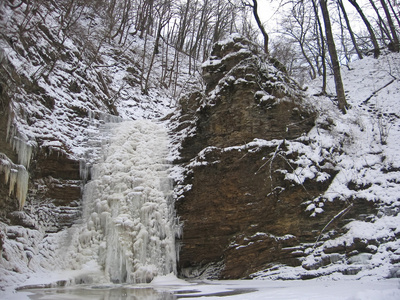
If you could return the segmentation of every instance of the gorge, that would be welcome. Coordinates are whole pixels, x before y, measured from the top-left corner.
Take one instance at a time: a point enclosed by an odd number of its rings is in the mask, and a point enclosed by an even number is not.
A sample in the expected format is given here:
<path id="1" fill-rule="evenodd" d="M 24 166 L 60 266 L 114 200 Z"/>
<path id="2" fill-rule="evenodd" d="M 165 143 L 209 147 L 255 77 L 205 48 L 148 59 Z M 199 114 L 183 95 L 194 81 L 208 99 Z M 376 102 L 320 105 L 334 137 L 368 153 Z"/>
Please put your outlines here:
<path id="1" fill-rule="evenodd" d="M 48 287 L 85 284 L 112 283 L 142 284 L 172 273 L 181 278 L 198 279 L 307 279 L 319 277 L 400 278 L 400 229 L 399 225 L 400 163 L 398 157 L 400 132 L 399 111 L 394 101 L 400 94 L 398 69 L 391 67 L 400 64 L 399 53 L 387 53 L 382 61 L 368 57 L 353 64 L 343 75 L 349 83 L 347 93 L 352 107 L 345 116 L 336 107 L 335 98 L 318 95 L 319 81 L 310 83 L 307 91 L 290 78 L 283 67 L 260 52 L 256 44 L 235 33 L 215 43 L 208 59 L 193 73 L 192 59 L 182 52 L 178 58 L 171 54 L 169 60 L 182 62 L 176 75 L 176 86 L 169 89 L 159 81 L 165 61 L 145 50 L 155 39 L 144 40 L 137 35 L 128 35 L 126 45 L 104 41 L 94 63 L 95 43 L 85 45 L 78 36 L 60 38 L 57 27 L 60 18 L 43 5 L 32 18 L 39 25 L 27 34 L 15 34 L 24 16 L 24 11 L 1 4 L 2 21 L 9 29 L 0 40 L 0 290 L 26 286 L 30 278 L 42 274 L 62 274 L 61 278 L 51 278 Z M 149 89 L 144 90 L 140 81 L 145 67 L 149 68 Z M 83 32 L 91 18 L 80 23 L 77 32 Z"/>

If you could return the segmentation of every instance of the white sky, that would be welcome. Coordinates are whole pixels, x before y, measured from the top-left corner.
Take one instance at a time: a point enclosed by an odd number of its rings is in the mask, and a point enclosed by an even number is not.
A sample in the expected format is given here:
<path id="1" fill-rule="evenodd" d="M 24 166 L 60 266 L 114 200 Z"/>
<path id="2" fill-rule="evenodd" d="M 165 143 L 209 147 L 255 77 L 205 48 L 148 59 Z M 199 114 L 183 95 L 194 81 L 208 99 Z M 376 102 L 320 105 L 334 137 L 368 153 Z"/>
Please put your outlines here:
<path id="1" fill-rule="evenodd" d="M 279 20 L 285 9 L 290 9 L 291 6 L 289 2 L 285 0 L 258 0 L 258 12 L 261 20 L 265 25 L 266 29 L 269 34 L 272 34 L 278 30 L 278 24 Z M 361 30 L 365 30 L 365 26 L 360 20 L 358 14 L 352 5 L 347 2 L 349 1 L 343 1 L 350 19 L 351 20 L 353 19 L 352 23 L 351 23 L 353 30 L 357 30 L 358 25 Z M 371 15 L 375 18 L 375 14 L 370 5 L 368 0 L 358 0 L 357 2 L 364 10 L 367 15 Z M 356 18 L 356 21 L 353 20 Z"/>

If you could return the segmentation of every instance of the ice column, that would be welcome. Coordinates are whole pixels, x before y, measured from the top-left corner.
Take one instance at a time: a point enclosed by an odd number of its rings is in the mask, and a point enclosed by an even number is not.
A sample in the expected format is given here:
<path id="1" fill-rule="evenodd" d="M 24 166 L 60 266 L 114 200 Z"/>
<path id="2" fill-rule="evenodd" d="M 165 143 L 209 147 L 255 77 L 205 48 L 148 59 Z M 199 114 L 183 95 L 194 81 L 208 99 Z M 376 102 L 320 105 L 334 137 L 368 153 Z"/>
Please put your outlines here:
<path id="1" fill-rule="evenodd" d="M 14 193 L 18 201 L 20 211 L 24 206 L 28 190 L 29 175 L 26 169 L 23 165 L 17 165 L 12 162 L 4 153 L 0 153 L 0 174 L 4 174 L 4 183 L 9 185 L 9 195 L 12 195 Z"/>
<path id="2" fill-rule="evenodd" d="M 168 152 L 168 136 L 166 130 L 162 125 L 146 120 L 141 120 L 113 124 L 109 143 L 103 146 L 100 160 L 93 166 L 91 175 L 92 180 L 87 183 L 84 190 L 84 215 L 86 227 L 81 233 L 79 240 L 82 253 L 95 254 L 100 265 L 112 282 L 142 283 L 151 281 L 156 275 L 164 275 L 176 271 L 175 237 L 179 233 L 171 198 L 171 184 L 168 174 L 168 165 L 165 160 Z M 92 248 L 92 252 L 86 250 Z"/>
<path id="3" fill-rule="evenodd" d="M 28 191 L 29 178 L 29 174 L 27 170 L 29 166 L 33 150 L 33 146 L 28 141 L 27 137 L 18 132 L 16 126 L 12 125 L 12 121 L 14 117 L 14 113 L 10 113 L 7 125 L 7 139 L 9 139 L 13 149 L 18 154 L 18 165 L 13 163 L 4 153 L 0 153 L 0 173 L 4 173 L 5 184 L 9 184 L 9 193 L 10 195 L 14 193 L 18 201 L 19 209 L 22 210 L 25 204 Z M 11 105 L 9 110 L 12 111 Z"/>

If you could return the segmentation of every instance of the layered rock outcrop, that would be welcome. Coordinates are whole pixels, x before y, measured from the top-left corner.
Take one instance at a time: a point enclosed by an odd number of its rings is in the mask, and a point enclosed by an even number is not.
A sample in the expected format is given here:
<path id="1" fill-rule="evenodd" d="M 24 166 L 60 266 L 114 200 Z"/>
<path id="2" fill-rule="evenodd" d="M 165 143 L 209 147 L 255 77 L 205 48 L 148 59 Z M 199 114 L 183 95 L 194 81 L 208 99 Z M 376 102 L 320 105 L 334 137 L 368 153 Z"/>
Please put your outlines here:
<path id="1" fill-rule="evenodd" d="M 183 276 L 203 276 L 227 279 L 243 278 L 257 271 L 280 265 L 299 266 L 305 254 L 305 249 L 313 245 L 321 234 L 324 227 L 337 213 L 346 209 L 346 202 L 325 204 L 323 216 L 310 216 L 310 205 L 326 190 L 336 173 L 332 164 L 326 160 L 309 160 L 299 150 L 309 142 L 304 136 L 314 125 L 315 113 L 307 107 L 300 89 L 285 73 L 261 58 L 256 49 L 249 41 L 235 35 L 225 41 L 216 44 L 209 60 L 203 64 L 203 74 L 206 85 L 205 92 L 194 93 L 181 99 L 182 114 L 177 130 L 187 134 L 181 145 L 179 162 L 185 168 L 185 178 L 178 186 L 177 212 L 184 225 L 179 268 Z M 311 170 L 309 175 L 301 174 L 302 160 L 308 160 L 306 170 Z M 345 221 L 338 217 L 331 225 L 341 227 Z"/>
<path id="2" fill-rule="evenodd" d="M 48 136 L 43 139 L 38 139 L 34 137 L 25 135 L 18 127 L 18 123 L 21 122 L 28 126 L 42 121 L 23 109 L 24 102 L 18 99 L 25 94 L 31 99 L 41 101 L 47 96 L 41 93 L 45 91 L 38 86 L 36 82 L 31 81 L 18 74 L 6 58 L 1 61 L 2 67 L 0 84 L 3 88 L 0 97 L 1 103 L 0 112 L 2 116 L 0 123 L 0 151 L 1 155 L 0 164 L 0 180 L 1 184 L 0 191 L 1 195 L 0 202 L 2 213 L 0 220 L 10 225 L 17 225 L 29 228 L 41 228 L 48 232 L 58 231 L 74 222 L 80 214 L 81 182 L 79 167 L 79 161 L 68 156 L 67 152 L 57 148 L 48 146 L 38 147 L 38 143 L 42 145 Z M 24 87 L 18 92 L 12 91 L 11 86 L 12 81 Z M 27 198 L 29 203 L 29 210 L 23 210 Z M 59 145 L 61 142 L 53 142 L 53 145 Z M 54 134 L 50 139 L 56 139 Z M 45 105 L 41 109 L 46 110 Z"/>

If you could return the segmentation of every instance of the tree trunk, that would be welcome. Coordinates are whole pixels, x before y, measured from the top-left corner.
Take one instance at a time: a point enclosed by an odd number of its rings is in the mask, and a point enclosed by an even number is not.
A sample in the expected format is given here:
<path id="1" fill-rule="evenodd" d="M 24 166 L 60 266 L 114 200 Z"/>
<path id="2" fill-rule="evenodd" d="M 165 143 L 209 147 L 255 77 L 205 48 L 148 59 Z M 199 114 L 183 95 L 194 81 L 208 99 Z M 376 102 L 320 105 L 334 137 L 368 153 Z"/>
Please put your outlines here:
<path id="1" fill-rule="evenodd" d="M 359 14 L 367 28 L 368 31 L 370 35 L 371 41 L 374 47 L 374 57 L 377 58 L 379 57 L 380 53 L 380 51 L 378 43 L 374 32 L 371 25 L 363 12 L 361 8 L 356 1 L 357 0 L 348 0 L 355 8 Z"/>
<path id="2" fill-rule="evenodd" d="M 380 0 L 382 6 L 385 12 L 385 13 L 389 26 L 392 36 L 392 41 L 393 45 L 391 50 L 396 51 L 394 52 L 399 52 L 399 41 L 393 21 L 391 17 L 389 9 L 384 0 Z"/>
<path id="3" fill-rule="evenodd" d="M 390 1 L 390 0 L 388 2 L 394 17 L 395 17 L 396 20 L 398 24 L 398 25 L 400 29 L 400 20 L 399 16 L 400 14 L 397 14 L 391 2 Z M 398 5 L 400 4 L 395 4 Z"/>
<path id="4" fill-rule="evenodd" d="M 378 18 L 378 24 L 380 28 L 382 36 L 382 39 L 384 39 L 384 34 L 392 43 L 392 38 L 385 22 L 381 16 L 379 11 L 373 0 L 369 0 L 370 3 L 376 13 L 376 14 Z"/>
<path id="5" fill-rule="evenodd" d="M 191 46 L 190 55 L 191 55 L 197 59 L 199 59 L 199 55 L 201 46 L 201 40 L 202 40 L 206 30 L 207 25 L 207 21 L 209 13 L 208 8 L 209 4 L 209 0 L 205 0 L 201 9 L 201 16 L 199 21 L 199 25 L 194 43 L 192 47 Z"/>
<path id="6" fill-rule="evenodd" d="M 357 54 L 359 59 L 362 59 L 363 57 L 363 56 L 359 48 L 353 32 L 351 28 L 350 22 L 342 0 L 338 0 L 338 3 L 343 14 L 344 20 L 345 18 L 346 25 L 348 29 L 352 42 Z"/>
<path id="7" fill-rule="evenodd" d="M 252 8 L 254 17 L 259 28 L 263 36 L 264 40 L 264 50 L 265 54 L 269 55 L 269 50 L 268 45 L 269 41 L 269 37 L 259 17 L 257 9 L 258 9 L 258 5 L 257 0 L 253 0 L 253 3 Z"/>
<path id="8" fill-rule="evenodd" d="M 322 26 L 319 16 L 318 12 L 318 8 L 315 0 L 313 0 L 313 7 L 318 27 L 319 33 L 321 40 L 321 45 L 320 49 L 321 53 L 322 69 L 323 80 L 322 87 L 322 94 L 326 94 L 326 85 L 327 78 L 326 65 L 326 56 L 325 43 Z"/>
<path id="9" fill-rule="evenodd" d="M 343 84 L 341 76 L 340 67 L 339 63 L 336 49 L 332 32 L 330 19 L 329 17 L 329 13 L 327 5 L 327 0 L 320 0 L 320 5 L 324 21 L 327 41 L 328 46 L 328 50 L 330 55 L 333 69 L 335 85 L 338 103 L 338 108 L 344 113 L 346 113 L 347 103 L 345 96 Z"/>
<path id="10" fill-rule="evenodd" d="M 183 17 L 181 16 L 179 29 L 176 46 L 179 51 L 182 51 L 183 49 L 184 44 L 187 30 L 188 30 L 187 25 L 188 19 L 187 19 L 190 6 L 190 0 L 186 0 L 186 5 L 183 13 Z"/>

